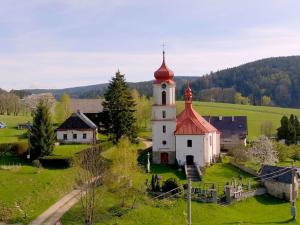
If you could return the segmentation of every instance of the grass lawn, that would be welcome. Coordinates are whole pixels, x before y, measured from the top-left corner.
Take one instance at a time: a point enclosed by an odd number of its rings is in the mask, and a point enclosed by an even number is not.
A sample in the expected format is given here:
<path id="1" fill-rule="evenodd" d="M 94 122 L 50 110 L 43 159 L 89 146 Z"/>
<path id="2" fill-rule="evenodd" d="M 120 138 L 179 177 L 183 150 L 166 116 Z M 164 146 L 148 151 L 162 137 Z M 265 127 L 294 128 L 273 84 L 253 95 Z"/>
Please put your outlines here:
<path id="1" fill-rule="evenodd" d="M 82 144 L 83 145 L 63 145 L 55 146 L 54 150 L 52 154 L 54 156 L 71 157 L 76 153 L 81 151 L 85 149 L 90 147 L 90 145 L 86 145 Z"/>
<path id="2" fill-rule="evenodd" d="M 23 165 L 21 168 L 17 169 L 6 170 L 0 169 L 0 203 L 11 210 L 10 214 L 8 216 L 10 222 L 20 222 L 24 224 L 27 224 L 54 203 L 66 193 L 70 191 L 73 187 L 76 172 L 74 168 L 70 168 L 62 170 L 54 169 L 39 169 L 25 164 L 27 163 L 21 161 Z M 1 164 L 6 164 L 14 162 L 14 163 L 19 162 L 19 160 L 11 156 L 6 156 L 1 159 Z M 20 206 L 20 210 L 15 206 Z M 22 211 L 26 212 L 26 218 L 24 213 Z"/>
<path id="3" fill-rule="evenodd" d="M 248 117 L 248 124 L 249 138 L 252 138 L 261 134 L 260 129 L 261 123 L 265 121 L 269 121 L 273 123 L 274 129 L 274 133 L 280 124 L 280 120 L 283 115 L 289 115 L 293 113 L 299 117 L 300 115 L 300 109 L 273 107 L 260 106 L 242 105 L 235 104 L 219 103 L 202 102 L 194 101 L 193 104 L 194 108 L 202 115 L 209 115 L 216 116 L 220 115 L 225 116 L 233 116 L 244 115 Z M 178 101 L 178 108 L 180 112 L 184 107 L 184 102 Z"/>
<path id="4" fill-rule="evenodd" d="M 31 116 L 12 116 L 0 115 L 0 121 L 5 123 L 8 127 L 3 129 L 0 129 L 0 143 L 8 143 L 19 142 L 20 140 L 20 136 L 21 136 L 26 133 L 26 130 L 19 130 L 17 129 L 17 125 L 20 123 L 25 123 L 32 120 Z"/>

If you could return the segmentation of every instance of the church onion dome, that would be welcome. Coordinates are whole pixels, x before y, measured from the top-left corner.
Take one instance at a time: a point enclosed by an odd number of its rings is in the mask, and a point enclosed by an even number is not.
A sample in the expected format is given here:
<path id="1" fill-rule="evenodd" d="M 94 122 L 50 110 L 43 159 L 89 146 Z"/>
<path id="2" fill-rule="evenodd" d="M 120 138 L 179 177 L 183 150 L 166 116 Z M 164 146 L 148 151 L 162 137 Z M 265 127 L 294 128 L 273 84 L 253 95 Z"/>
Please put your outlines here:
<path id="1" fill-rule="evenodd" d="M 174 75 L 173 71 L 168 68 L 165 62 L 165 53 L 163 50 L 163 60 L 162 64 L 158 70 L 154 73 L 155 80 L 154 83 L 164 83 L 162 82 L 169 83 L 174 83 L 173 79 Z"/>
<path id="2" fill-rule="evenodd" d="M 215 132 L 219 133 L 219 131 L 194 110 L 192 104 L 192 91 L 190 87 L 188 81 L 187 84 L 185 92 L 185 108 L 183 112 L 178 115 L 177 120 L 175 135 L 203 135 L 207 133 Z"/>

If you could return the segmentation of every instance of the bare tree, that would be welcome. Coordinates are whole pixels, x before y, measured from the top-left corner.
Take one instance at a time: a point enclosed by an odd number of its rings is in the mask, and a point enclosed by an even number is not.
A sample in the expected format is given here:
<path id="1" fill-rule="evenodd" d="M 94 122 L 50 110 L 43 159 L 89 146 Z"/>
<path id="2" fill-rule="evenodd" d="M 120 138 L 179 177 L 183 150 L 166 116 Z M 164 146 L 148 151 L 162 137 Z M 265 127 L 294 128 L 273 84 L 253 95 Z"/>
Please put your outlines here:
<path id="1" fill-rule="evenodd" d="M 80 186 L 81 194 L 81 204 L 83 212 L 84 222 L 85 225 L 90 225 L 94 224 L 94 216 L 96 208 L 96 198 L 97 196 L 96 189 L 102 181 L 102 177 L 104 172 L 105 166 L 104 160 L 101 156 L 101 151 L 100 147 L 92 147 L 79 154 L 76 160 L 77 168 L 78 168 L 76 182 Z"/>

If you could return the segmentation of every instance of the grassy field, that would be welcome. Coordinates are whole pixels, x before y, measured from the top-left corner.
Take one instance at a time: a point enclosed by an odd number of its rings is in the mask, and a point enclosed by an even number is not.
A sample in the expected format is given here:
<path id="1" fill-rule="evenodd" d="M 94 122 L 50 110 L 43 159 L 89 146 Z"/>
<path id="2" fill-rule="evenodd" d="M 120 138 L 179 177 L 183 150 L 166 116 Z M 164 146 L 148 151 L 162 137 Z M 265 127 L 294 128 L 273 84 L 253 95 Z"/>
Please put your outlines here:
<path id="1" fill-rule="evenodd" d="M 27 224 L 65 194 L 73 188 L 74 180 L 76 173 L 75 168 L 70 168 L 62 170 L 54 169 L 41 169 L 33 167 L 25 162 L 10 156 L 4 156 L 0 161 L 1 164 L 23 163 L 21 168 L 0 169 L 0 204 L 10 209 L 10 213 L 7 215 L 10 222 L 20 222 L 24 224 Z"/>
<path id="2" fill-rule="evenodd" d="M 89 147 L 89 145 L 85 145 L 83 144 L 81 145 L 63 145 L 55 146 L 54 150 L 52 154 L 54 156 L 70 157 L 74 155 L 74 154 L 79 152 Z"/>
<path id="3" fill-rule="evenodd" d="M 186 224 L 186 203 L 183 199 L 167 201 L 154 201 L 146 197 L 141 197 L 134 209 L 118 209 L 119 201 L 115 193 L 109 191 L 105 185 L 100 187 L 98 191 L 100 197 L 97 201 L 97 206 L 99 206 L 95 215 L 96 224 L 100 224 L 113 225 L 117 224 L 128 225 L 156 225 L 160 224 L 167 225 L 179 225 Z M 232 224 L 236 225 L 247 224 L 282 224 L 289 223 L 290 215 L 290 204 L 273 198 L 267 195 L 264 195 L 233 204 L 229 206 L 223 206 L 212 204 L 207 204 L 192 202 L 192 224 L 201 225 L 211 225 Z M 216 182 L 214 181 L 225 182 L 230 181 L 233 177 L 238 178 L 241 174 L 245 179 L 249 176 L 229 165 L 226 161 L 208 168 L 204 176 L 204 182 Z M 168 167 L 157 165 L 152 165 L 152 172 L 161 175 L 164 180 L 170 177 L 176 177 L 181 183 L 185 183 L 183 173 Z M 62 224 L 74 225 L 78 225 L 82 224 L 82 217 L 80 205 L 78 204 L 66 213 L 62 219 Z M 141 185 L 145 179 L 150 179 L 152 175 L 142 172 L 136 177 Z M 105 152 L 104 156 L 109 159 L 113 153 L 112 149 Z M 296 207 L 300 208 L 300 202 L 298 199 Z"/>
<path id="4" fill-rule="evenodd" d="M 0 115 L 0 121 L 5 123 L 8 127 L 9 128 L 1 129 L 0 130 L 0 143 L 8 143 L 19 142 L 22 137 L 26 132 L 26 130 L 19 130 L 17 129 L 17 125 L 20 123 L 25 123 L 32 120 L 30 116 L 12 116 Z"/>
<path id="5" fill-rule="evenodd" d="M 280 124 L 280 120 L 283 115 L 287 115 L 288 116 L 293 113 L 299 117 L 300 115 L 300 109 L 282 108 L 276 107 L 254 106 L 246 105 L 230 104 L 224 103 L 220 103 L 198 102 L 196 101 L 193 104 L 194 108 L 202 115 L 220 116 L 218 115 L 226 116 L 236 116 L 243 115 L 248 117 L 248 124 L 249 138 L 252 138 L 261 134 L 260 129 L 261 123 L 265 121 L 269 121 L 273 123 L 274 129 L 274 133 Z M 178 111 L 181 111 L 184 107 L 184 102 L 178 102 Z"/>

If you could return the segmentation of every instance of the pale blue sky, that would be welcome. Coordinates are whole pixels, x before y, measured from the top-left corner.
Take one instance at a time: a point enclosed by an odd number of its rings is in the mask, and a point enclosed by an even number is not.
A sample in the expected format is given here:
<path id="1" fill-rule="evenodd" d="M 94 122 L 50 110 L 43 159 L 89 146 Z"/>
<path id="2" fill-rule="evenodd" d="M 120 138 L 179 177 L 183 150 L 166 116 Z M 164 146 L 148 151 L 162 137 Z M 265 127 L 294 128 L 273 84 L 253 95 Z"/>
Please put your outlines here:
<path id="1" fill-rule="evenodd" d="M 265 57 L 300 54 L 300 2 L 296 0 L 218 0 L 171 1 L 113 0 L 108 1 L 100 0 L 0 0 L 0 87 L 7 89 L 16 88 L 56 88 L 77 86 L 107 82 L 119 67 L 129 81 L 149 80 L 153 78 L 153 72 L 161 65 L 161 43 L 166 41 L 167 61 L 169 67 L 173 69 L 176 75 L 191 75 L 200 76 L 211 71 L 222 69 Z"/>

